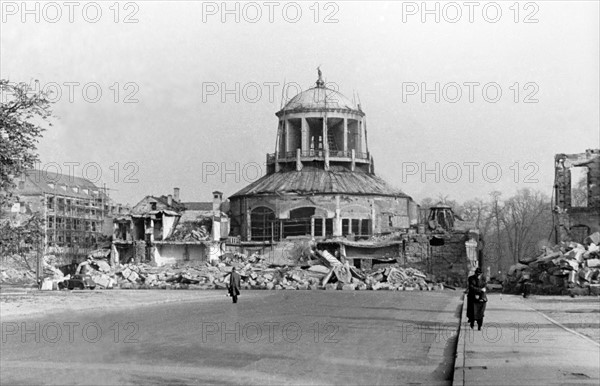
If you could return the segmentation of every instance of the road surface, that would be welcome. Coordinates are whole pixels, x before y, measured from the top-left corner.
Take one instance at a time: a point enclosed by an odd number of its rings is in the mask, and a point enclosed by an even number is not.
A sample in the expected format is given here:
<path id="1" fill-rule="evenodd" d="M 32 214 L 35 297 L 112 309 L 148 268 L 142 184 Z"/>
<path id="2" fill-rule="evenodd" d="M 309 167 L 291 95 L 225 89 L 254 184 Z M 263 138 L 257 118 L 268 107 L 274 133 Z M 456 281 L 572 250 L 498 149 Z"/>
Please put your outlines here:
<path id="1" fill-rule="evenodd" d="M 221 291 L 198 291 L 198 300 L 118 309 L 110 312 L 94 310 L 2 319 L 2 346 L 0 350 L 1 384 L 237 384 L 451 384 L 461 299 L 459 291 L 442 292 L 334 291 L 244 291 L 236 305 Z"/>

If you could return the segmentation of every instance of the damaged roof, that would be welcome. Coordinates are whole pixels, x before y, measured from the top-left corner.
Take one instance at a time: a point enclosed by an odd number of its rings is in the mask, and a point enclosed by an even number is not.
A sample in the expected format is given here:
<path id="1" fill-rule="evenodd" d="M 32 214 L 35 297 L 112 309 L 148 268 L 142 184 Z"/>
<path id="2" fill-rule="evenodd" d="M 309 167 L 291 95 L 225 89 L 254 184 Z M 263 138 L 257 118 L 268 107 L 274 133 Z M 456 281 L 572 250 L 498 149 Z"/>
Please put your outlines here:
<path id="1" fill-rule="evenodd" d="M 25 186 L 19 193 L 24 195 L 46 193 L 81 198 L 101 198 L 108 201 L 109 199 L 102 189 L 94 184 L 90 180 L 72 175 L 62 174 L 47 170 L 29 169 L 24 172 L 28 182 Z"/>
<path id="2" fill-rule="evenodd" d="M 387 182 L 373 174 L 366 173 L 358 170 L 353 172 L 346 169 L 333 167 L 331 170 L 327 171 L 313 167 L 304 167 L 302 171 L 294 171 L 280 172 L 269 174 L 252 183 L 236 193 L 229 198 L 245 196 L 293 193 L 298 194 L 343 194 L 366 195 L 378 195 L 411 198 L 400 190 L 390 186 Z"/>

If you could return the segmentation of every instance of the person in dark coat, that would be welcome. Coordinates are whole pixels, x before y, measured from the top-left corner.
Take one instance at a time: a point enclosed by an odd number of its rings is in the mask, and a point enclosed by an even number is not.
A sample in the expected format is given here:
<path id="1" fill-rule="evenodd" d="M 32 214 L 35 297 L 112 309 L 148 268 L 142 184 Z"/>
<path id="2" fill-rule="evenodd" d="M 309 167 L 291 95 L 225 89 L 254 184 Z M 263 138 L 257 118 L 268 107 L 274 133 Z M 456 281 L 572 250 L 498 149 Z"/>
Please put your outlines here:
<path id="1" fill-rule="evenodd" d="M 467 309 L 467 317 L 471 328 L 475 327 L 473 322 L 477 321 L 478 326 L 478 330 L 481 330 L 487 301 L 486 290 L 486 286 L 487 284 L 482 274 L 482 270 L 480 268 L 476 268 L 474 274 L 468 278 Z"/>
<path id="2" fill-rule="evenodd" d="M 232 270 L 230 274 L 229 281 L 228 290 L 231 297 L 232 297 L 233 303 L 237 303 L 237 299 L 240 293 L 240 289 L 241 285 L 240 284 L 241 279 L 240 275 L 236 272 L 236 268 L 232 266 Z"/>

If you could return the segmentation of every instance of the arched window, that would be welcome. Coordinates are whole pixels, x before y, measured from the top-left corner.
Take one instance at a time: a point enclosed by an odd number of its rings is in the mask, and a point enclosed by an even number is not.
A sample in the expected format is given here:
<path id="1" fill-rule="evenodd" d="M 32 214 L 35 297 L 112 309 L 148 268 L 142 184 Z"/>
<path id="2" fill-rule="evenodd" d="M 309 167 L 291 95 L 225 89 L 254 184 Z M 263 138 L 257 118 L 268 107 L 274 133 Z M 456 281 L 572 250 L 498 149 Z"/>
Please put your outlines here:
<path id="1" fill-rule="evenodd" d="M 273 234 L 274 224 L 276 218 L 274 212 L 270 209 L 266 207 L 257 207 L 251 211 L 251 221 L 250 227 L 251 239 L 254 241 L 267 241 L 278 236 Z"/>

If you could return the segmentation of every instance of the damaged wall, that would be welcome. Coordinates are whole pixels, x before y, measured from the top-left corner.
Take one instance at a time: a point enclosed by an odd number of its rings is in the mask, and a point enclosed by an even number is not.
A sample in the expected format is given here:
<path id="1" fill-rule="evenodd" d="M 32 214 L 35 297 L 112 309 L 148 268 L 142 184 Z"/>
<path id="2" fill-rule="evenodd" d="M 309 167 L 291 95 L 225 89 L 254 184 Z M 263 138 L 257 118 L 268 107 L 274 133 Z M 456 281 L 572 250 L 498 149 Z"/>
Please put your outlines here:
<path id="1" fill-rule="evenodd" d="M 409 199 L 400 197 L 387 197 L 344 195 L 335 195 L 287 196 L 261 196 L 247 197 L 237 200 L 236 205 L 231 205 L 232 217 L 232 235 L 241 235 L 244 240 L 252 241 L 252 231 L 251 214 L 253 210 L 264 207 L 271 210 L 277 220 L 290 219 L 290 213 L 295 209 L 307 207 L 316 208 L 314 217 L 332 219 L 331 236 L 342 236 L 352 232 L 348 229 L 350 225 L 343 220 L 357 219 L 368 220 L 369 234 L 385 233 L 407 228 L 412 224 L 416 224 L 417 218 L 409 218 Z M 315 233 L 314 237 L 322 237 L 322 233 Z"/>
<path id="2" fill-rule="evenodd" d="M 444 235 L 435 235 L 444 240 L 444 245 L 430 245 L 430 235 L 417 235 L 409 237 L 406 243 L 402 263 L 407 267 L 416 268 L 433 276 L 436 281 L 441 281 L 451 285 L 464 286 L 466 282 L 470 268 L 465 243 L 468 239 L 468 234 L 460 232 L 452 232 Z"/>
<path id="3" fill-rule="evenodd" d="M 559 154 L 555 155 L 554 216 L 556 242 L 565 241 L 575 241 L 581 243 L 588 234 L 600 231 L 600 149 L 596 149 L 577 154 Z M 581 182 L 576 180 L 574 173 L 575 168 L 585 168 L 586 172 L 584 176 L 583 191 L 577 185 Z M 578 196 L 583 194 L 583 198 Z"/>

